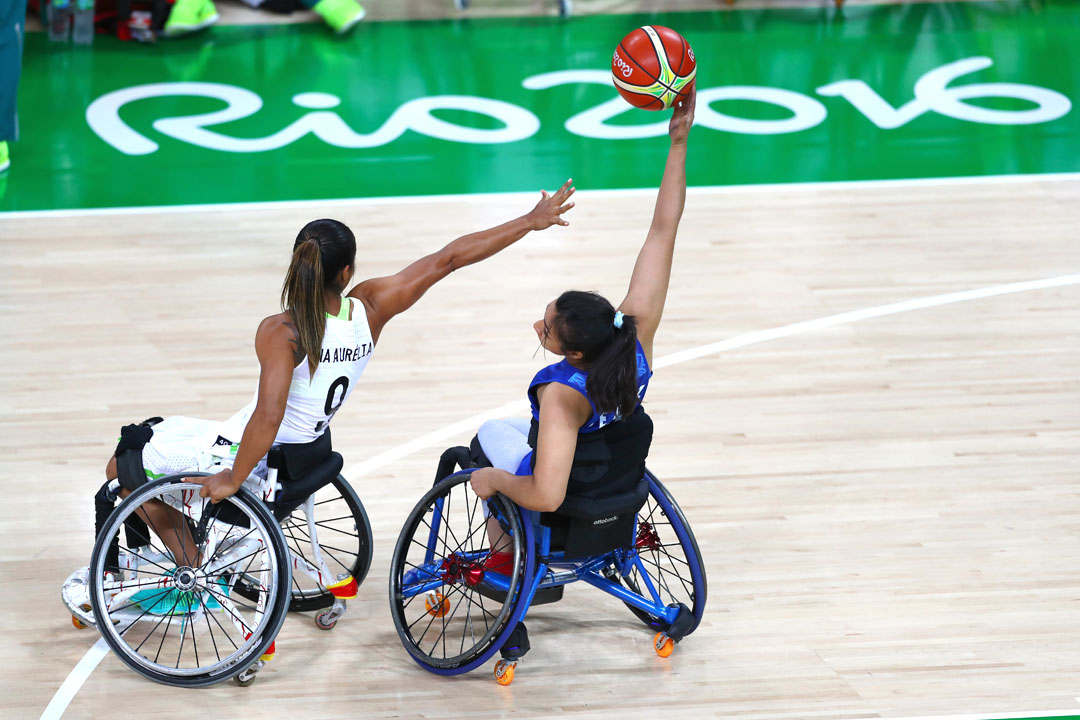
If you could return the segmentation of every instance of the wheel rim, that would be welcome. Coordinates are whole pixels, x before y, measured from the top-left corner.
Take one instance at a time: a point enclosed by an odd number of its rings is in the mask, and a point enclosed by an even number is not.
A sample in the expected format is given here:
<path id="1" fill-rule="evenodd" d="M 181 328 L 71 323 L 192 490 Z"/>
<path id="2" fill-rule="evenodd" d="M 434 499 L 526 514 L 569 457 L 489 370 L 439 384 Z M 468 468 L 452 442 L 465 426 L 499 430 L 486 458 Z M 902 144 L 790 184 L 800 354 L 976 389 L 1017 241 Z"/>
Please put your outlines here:
<path id="1" fill-rule="evenodd" d="M 250 660 L 258 646 L 270 643 L 285 612 L 274 613 L 281 605 L 283 568 L 274 549 L 282 546 L 276 528 L 250 506 L 234 497 L 221 502 L 217 514 L 248 526 L 227 523 L 215 516 L 207 521 L 205 538 L 196 550 L 178 564 L 173 561 L 162 540 L 163 535 L 151 521 L 149 544 L 136 548 L 120 543 L 121 557 L 132 561 L 116 582 L 103 581 L 105 554 L 96 549 L 90 574 L 91 596 L 96 622 L 109 644 L 125 662 L 155 679 L 173 678 L 194 682 L 207 678 L 225 679 Z M 98 542 L 114 536 L 126 519 L 146 502 L 156 500 L 173 503 L 177 497 L 199 518 L 211 507 L 208 500 L 197 497 L 201 485 L 183 482 L 157 483 L 140 489 L 112 514 Z M 231 591 L 238 575 L 260 578 L 254 602 Z M 164 533 L 181 536 L 177 530 L 162 529 Z"/>
<path id="2" fill-rule="evenodd" d="M 314 498 L 315 525 L 322 556 L 333 577 L 346 572 L 361 583 L 366 574 L 370 560 L 371 550 L 368 525 L 360 505 L 355 506 L 338 485 L 340 479 L 318 490 Z M 291 595 L 296 609 L 316 609 L 332 603 L 332 595 L 324 584 L 299 571 L 292 574 Z M 307 517 L 301 505 L 281 522 L 282 531 L 291 552 L 314 564 L 314 557 Z"/>
<path id="3" fill-rule="evenodd" d="M 695 620 L 688 632 L 695 630 L 703 611 L 707 590 L 699 550 L 680 509 L 660 482 L 650 475 L 650 494 L 645 504 L 638 514 L 638 525 L 635 540 L 636 559 L 628 575 L 622 578 L 624 584 L 633 591 L 659 601 L 665 606 L 681 603 L 691 610 Z M 665 629 L 670 625 L 637 608 L 627 605 L 634 614 L 651 626 Z"/>
<path id="4" fill-rule="evenodd" d="M 525 579 L 525 556 L 520 516 L 516 507 L 501 495 L 487 501 L 492 514 L 510 530 L 494 549 L 510 553 L 512 558 L 502 570 L 508 592 L 500 599 L 493 596 L 494 575 L 483 565 L 490 552 L 482 502 L 472 491 L 465 472 L 436 485 L 414 509 L 400 535 L 395 551 L 391 573 L 391 602 L 395 624 L 407 650 L 421 663 L 434 668 L 459 669 L 492 653 L 512 618 L 518 595 Z M 447 612 L 434 614 L 428 611 L 430 593 L 441 593 L 440 604 L 449 603 Z"/>

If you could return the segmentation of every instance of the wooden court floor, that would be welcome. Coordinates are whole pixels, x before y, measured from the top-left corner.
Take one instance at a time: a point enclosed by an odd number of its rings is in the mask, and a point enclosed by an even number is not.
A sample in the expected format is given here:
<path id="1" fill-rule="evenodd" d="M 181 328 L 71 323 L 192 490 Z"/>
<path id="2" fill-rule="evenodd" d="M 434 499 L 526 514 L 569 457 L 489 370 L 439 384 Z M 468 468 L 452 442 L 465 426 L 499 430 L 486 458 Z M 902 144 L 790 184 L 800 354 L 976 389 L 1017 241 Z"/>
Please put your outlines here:
<path id="1" fill-rule="evenodd" d="M 439 451 L 471 437 L 470 427 L 381 465 L 379 455 L 523 396 L 526 381 L 542 363 L 531 327 L 548 300 L 567 288 L 595 289 L 620 298 L 651 212 L 651 193 L 580 193 L 569 227 L 532 235 L 485 265 L 458 271 L 387 328 L 360 387 L 334 421 L 334 438 L 374 525 L 375 559 L 371 573 L 335 631 L 319 632 L 308 615 L 289 616 L 278 639 L 278 655 L 252 686 L 184 691 L 153 684 L 106 656 L 67 706 L 67 718 L 210 715 L 258 718 L 546 717 L 831 718 L 1080 713 L 1080 459 L 1080 209 L 1080 178 L 691 190 L 680 235 L 669 302 L 655 349 L 659 364 L 646 404 L 658 427 L 649 465 L 680 500 L 703 551 L 711 590 L 703 623 L 666 661 L 653 654 L 650 634 L 620 604 L 588 587 L 571 586 L 563 602 L 539 608 L 529 617 L 533 647 L 509 689 L 494 684 L 489 666 L 451 680 L 428 674 L 412 662 L 398 641 L 388 610 L 386 566 L 403 518 L 431 481 Z M 158 413 L 224 419 L 251 397 L 258 372 L 251 341 L 259 318 L 274 312 L 292 238 L 303 223 L 319 215 L 341 218 L 358 232 L 360 276 L 390 273 L 459 234 L 499 222 L 531 207 L 533 197 L 487 197 L 0 218 L 0 304 L 8 331 L 0 356 L 0 489 L 0 662 L 3 717 L 38 717 L 98 635 L 73 629 L 58 594 L 66 573 L 88 561 L 93 532 L 92 498 L 121 424 Z M 907 301 L 1051 278 L 1054 282 L 899 306 L 758 335 L 753 333 Z"/>

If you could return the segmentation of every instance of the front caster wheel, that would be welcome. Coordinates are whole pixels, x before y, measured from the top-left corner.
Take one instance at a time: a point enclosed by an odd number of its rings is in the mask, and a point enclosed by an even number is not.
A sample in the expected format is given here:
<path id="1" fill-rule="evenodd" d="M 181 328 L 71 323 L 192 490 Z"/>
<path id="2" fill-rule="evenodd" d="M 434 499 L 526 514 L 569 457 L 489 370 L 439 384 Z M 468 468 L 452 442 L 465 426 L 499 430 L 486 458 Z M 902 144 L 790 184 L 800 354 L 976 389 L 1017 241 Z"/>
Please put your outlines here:
<path id="1" fill-rule="evenodd" d="M 654 648 L 656 652 L 660 657 L 667 658 L 673 653 L 674 645 L 674 640 L 662 632 L 658 632 L 654 638 Z"/>
<path id="2" fill-rule="evenodd" d="M 494 676 L 498 684 L 502 686 L 507 686 L 511 684 L 514 678 L 517 662 L 500 659 L 496 664 L 494 670 Z"/>

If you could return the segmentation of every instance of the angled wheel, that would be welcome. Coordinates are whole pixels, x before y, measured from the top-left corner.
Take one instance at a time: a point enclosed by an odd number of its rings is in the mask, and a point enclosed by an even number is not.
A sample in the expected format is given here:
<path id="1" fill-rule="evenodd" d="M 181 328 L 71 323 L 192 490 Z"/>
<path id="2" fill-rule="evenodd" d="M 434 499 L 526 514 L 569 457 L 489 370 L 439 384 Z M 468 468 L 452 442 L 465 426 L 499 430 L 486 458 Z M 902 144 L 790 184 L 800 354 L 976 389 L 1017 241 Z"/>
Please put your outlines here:
<path id="1" fill-rule="evenodd" d="M 532 527 L 523 521 L 519 507 L 500 494 L 484 502 L 473 493 L 469 481 L 470 470 L 448 476 L 433 487 L 412 510 L 398 538 L 390 569 L 390 600 L 392 616 L 401 641 L 414 660 L 432 672 L 449 675 L 463 673 L 480 665 L 500 648 L 515 627 L 520 612 L 518 600 L 532 579 Z M 506 553 L 493 559 L 488 524 L 498 553 Z M 485 504 L 491 517 L 485 518 Z"/>
<path id="2" fill-rule="evenodd" d="M 208 685 L 234 677 L 251 667 L 274 641 L 287 612 L 291 571 L 285 540 L 277 523 L 264 504 L 244 489 L 215 506 L 199 496 L 200 485 L 181 480 L 189 474 L 154 481 L 136 490 L 112 512 L 94 547 L 89 573 L 90 597 L 96 625 L 110 647 L 125 664 L 149 679 L 175 686 L 192 687 Z M 150 521 L 148 543 L 139 547 L 120 546 L 121 572 L 105 580 L 105 564 L 109 541 L 132 514 L 151 520 L 143 508 L 149 503 L 163 503 L 184 516 L 187 528 L 178 523 L 172 528 L 158 528 Z M 234 592 L 238 577 L 257 577 L 261 581 L 254 602 Z M 185 542 L 185 557 L 174 560 L 162 538 Z"/>
<path id="3" fill-rule="evenodd" d="M 373 549 L 371 526 L 365 509 L 356 492 L 343 476 L 338 475 L 336 479 L 315 493 L 313 506 L 314 514 L 313 522 L 322 557 L 333 576 L 346 573 L 352 576 L 360 585 L 370 569 Z M 289 611 L 300 612 L 320 610 L 331 606 L 335 599 L 324 583 L 314 580 L 302 571 L 295 571 L 292 576 Z M 315 564 L 310 524 L 303 504 L 281 521 L 282 531 L 291 552 L 305 559 L 308 563 Z M 257 590 L 250 578 L 245 578 L 237 586 L 237 592 L 252 600 Z"/>
<path id="4" fill-rule="evenodd" d="M 699 623 L 704 610 L 707 596 L 707 579 L 697 542 L 678 504 L 659 480 L 646 469 L 650 487 L 649 498 L 638 514 L 638 524 L 635 545 L 636 557 L 628 574 L 621 578 L 622 583 L 633 592 L 659 601 L 667 607 L 681 602 L 692 612 L 693 622 L 686 634 L 692 633 Z M 669 630 L 670 624 L 627 603 L 627 608 L 648 626 L 661 631 Z"/>

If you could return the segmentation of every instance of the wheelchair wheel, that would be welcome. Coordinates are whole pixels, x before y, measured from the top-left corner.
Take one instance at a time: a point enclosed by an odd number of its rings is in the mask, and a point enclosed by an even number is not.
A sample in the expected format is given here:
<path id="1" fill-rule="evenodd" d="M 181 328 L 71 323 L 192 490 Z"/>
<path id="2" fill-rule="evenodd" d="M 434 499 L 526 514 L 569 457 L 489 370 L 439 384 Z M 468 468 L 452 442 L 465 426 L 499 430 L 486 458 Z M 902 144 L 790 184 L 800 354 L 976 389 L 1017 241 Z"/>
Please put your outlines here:
<path id="1" fill-rule="evenodd" d="M 190 687 L 210 685 L 238 675 L 257 662 L 274 641 L 287 613 L 291 572 L 285 540 L 278 525 L 265 505 L 244 489 L 216 505 L 199 496 L 200 485 L 182 481 L 196 472 L 159 479 L 136 490 L 112 512 L 94 547 L 89 572 L 90 597 L 96 624 L 111 649 L 124 663 L 143 676 L 168 685 Z M 149 524 L 150 536 L 142 547 L 120 546 L 120 574 L 105 580 L 105 564 L 109 543 L 127 519 L 136 512 Z M 163 502 L 179 512 L 182 507 L 187 527 L 157 528 L 141 508 L 151 502 Z M 260 590 L 252 603 L 234 592 L 238 577 L 259 577 Z M 163 541 L 166 536 L 175 542 L 191 543 L 191 555 L 174 560 Z"/>
<path id="2" fill-rule="evenodd" d="M 500 648 L 515 627 L 519 614 L 518 601 L 532 579 L 532 524 L 522 522 L 521 510 L 511 501 L 500 494 L 484 502 L 473 493 L 469 482 L 470 470 L 453 474 L 436 484 L 412 510 L 398 538 L 391 563 L 389 588 L 392 617 L 403 645 L 417 663 L 434 673 L 452 675 L 467 672 L 484 662 Z M 493 561 L 486 525 L 498 523 L 500 537 L 494 551 L 507 553 L 510 559 Z M 490 517 L 484 516 L 485 503 Z"/>
<path id="3" fill-rule="evenodd" d="M 316 534 L 323 558 L 332 574 L 349 573 L 360 585 L 370 569 L 373 547 L 371 526 L 365 509 L 356 492 L 342 476 L 338 475 L 336 479 L 315 493 L 314 504 Z M 302 613 L 331 607 L 335 599 L 332 593 L 322 584 L 301 572 L 293 572 L 289 611 Z M 303 505 L 281 521 L 281 527 L 290 551 L 314 564 L 310 530 Z M 237 585 L 237 592 L 251 600 L 256 598 L 258 588 L 251 578 L 246 578 Z"/>
<path id="4" fill-rule="evenodd" d="M 635 542 L 637 557 L 629 574 L 621 578 L 624 585 L 635 593 L 650 596 L 649 586 L 654 587 L 660 601 L 669 606 L 681 603 L 691 610 L 693 622 L 686 634 L 693 632 L 701 620 L 707 596 L 707 580 L 701 554 L 694 536 L 678 504 L 659 480 L 646 469 L 650 487 L 649 498 L 638 514 L 638 527 Z M 663 631 L 669 629 L 669 624 L 642 610 L 627 604 L 627 608 L 649 627 Z"/>

